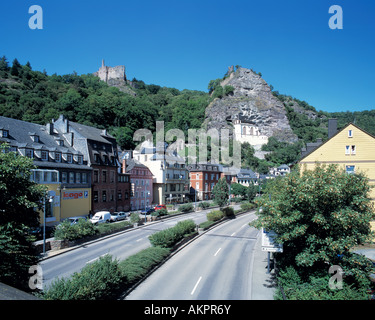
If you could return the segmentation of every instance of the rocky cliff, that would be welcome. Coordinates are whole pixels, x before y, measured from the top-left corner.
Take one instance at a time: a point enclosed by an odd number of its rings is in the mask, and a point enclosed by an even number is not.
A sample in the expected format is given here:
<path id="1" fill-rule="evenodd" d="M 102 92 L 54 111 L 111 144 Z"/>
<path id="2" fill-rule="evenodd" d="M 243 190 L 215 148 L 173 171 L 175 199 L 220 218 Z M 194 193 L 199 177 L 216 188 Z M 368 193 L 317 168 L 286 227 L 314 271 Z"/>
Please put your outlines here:
<path id="1" fill-rule="evenodd" d="M 203 126 L 208 129 L 213 128 L 221 129 L 226 128 L 233 130 L 233 134 L 236 140 L 242 142 L 248 142 L 253 145 L 259 147 L 263 144 L 267 143 L 269 137 L 273 136 L 281 141 L 293 142 L 298 140 L 293 132 L 288 121 L 283 103 L 276 98 L 272 93 L 271 89 L 264 79 L 259 75 L 249 69 L 239 67 L 235 72 L 232 66 L 227 74 L 226 78 L 219 84 L 223 87 L 230 86 L 229 95 L 214 99 L 206 109 L 206 118 Z"/>

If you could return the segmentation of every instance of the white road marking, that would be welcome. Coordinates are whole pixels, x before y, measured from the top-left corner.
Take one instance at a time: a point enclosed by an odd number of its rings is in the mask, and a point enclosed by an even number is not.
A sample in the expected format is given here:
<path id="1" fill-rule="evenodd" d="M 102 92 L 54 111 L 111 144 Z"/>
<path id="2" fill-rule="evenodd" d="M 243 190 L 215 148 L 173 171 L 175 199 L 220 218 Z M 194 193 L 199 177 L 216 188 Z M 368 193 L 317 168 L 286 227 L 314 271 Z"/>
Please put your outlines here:
<path id="1" fill-rule="evenodd" d="M 201 275 L 194 287 L 191 293 L 191 295 L 193 295 L 198 285 L 202 278 L 202 277 Z"/>
<path id="2" fill-rule="evenodd" d="M 104 253 L 106 254 L 101 255 L 98 257 L 88 261 L 85 263 L 87 264 L 91 263 L 99 259 L 99 258 L 104 256 L 108 254 L 109 253 Z"/>
<path id="3" fill-rule="evenodd" d="M 135 241 L 138 242 L 144 239 L 142 238 L 140 238 Z"/>
<path id="4" fill-rule="evenodd" d="M 233 236 L 237 233 L 235 232 L 230 235 Z"/>
<path id="5" fill-rule="evenodd" d="M 215 256 L 217 256 L 218 252 L 219 253 L 221 249 L 220 247 L 214 255 Z"/>

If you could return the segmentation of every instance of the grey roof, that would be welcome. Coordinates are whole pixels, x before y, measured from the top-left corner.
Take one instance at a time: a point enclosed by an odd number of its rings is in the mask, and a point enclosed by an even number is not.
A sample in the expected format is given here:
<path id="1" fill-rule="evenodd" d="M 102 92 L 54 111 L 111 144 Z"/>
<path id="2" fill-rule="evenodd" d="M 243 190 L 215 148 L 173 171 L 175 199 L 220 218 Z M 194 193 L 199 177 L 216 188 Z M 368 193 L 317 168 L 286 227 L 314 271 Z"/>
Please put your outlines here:
<path id="1" fill-rule="evenodd" d="M 0 116 L 0 127 L 4 130 L 8 130 L 9 134 L 7 138 L 0 137 L 0 141 L 8 143 L 11 147 L 17 147 L 18 149 L 29 148 L 38 151 L 61 152 L 62 154 L 69 153 L 73 155 L 81 155 L 83 154 L 72 147 L 68 145 L 60 146 L 57 142 L 58 138 L 64 139 L 55 131 L 51 134 L 47 131 L 46 126 Z M 62 167 L 60 166 L 83 168 L 87 166 L 73 163 L 64 163 L 64 160 L 60 163 L 54 161 L 50 159 L 50 161 L 39 161 L 42 163 L 39 163 L 38 158 L 34 158 L 34 164 L 43 164 L 45 166 L 49 166 Z M 39 136 L 39 142 L 34 142 L 30 135 L 33 134 Z"/>
<path id="2" fill-rule="evenodd" d="M 237 178 L 244 178 L 257 179 L 257 175 L 250 169 L 244 169 L 242 168 L 237 175 Z"/>
<path id="3" fill-rule="evenodd" d="M 127 173 L 131 171 L 134 167 L 139 167 L 148 169 L 148 167 L 133 159 L 130 159 L 126 161 L 126 171 Z"/>
<path id="4" fill-rule="evenodd" d="M 81 124 L 75 122 L 69 121 L 69 126 L 71 127 L 78 132 L 88 139 L 97 141 L 105 143 L 113 143 L 107 139 L 115 139 L 112 135 L 108 134 L 106 130 L 99 129 L 94 127 Z"/>

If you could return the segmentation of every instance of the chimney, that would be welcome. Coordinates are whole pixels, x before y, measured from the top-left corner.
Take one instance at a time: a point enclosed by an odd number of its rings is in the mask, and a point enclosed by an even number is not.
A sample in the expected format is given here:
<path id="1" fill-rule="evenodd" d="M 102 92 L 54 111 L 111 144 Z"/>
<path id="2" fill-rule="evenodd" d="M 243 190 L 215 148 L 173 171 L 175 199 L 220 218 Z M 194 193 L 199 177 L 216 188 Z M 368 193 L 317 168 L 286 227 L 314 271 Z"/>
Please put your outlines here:
<path id="1" fill-rule="evenodd" d="M 328 139 L 329 139 L 336 134 L 337 130 L 337 119 L 328 119 Z"/>
<path id="2" fill-rule="evenodd" d="M 51 123 L 47 123 L 46 126 L 47 133 L 50 135 L 53 135 L 54 131 L 54 127 L 53 120 Z"/>
<path id="3" fill-rule="evenodd" d="M 122 173 L 126 173 L 126 165 L 127 159 L 123 158 L 122 161 Z"/>

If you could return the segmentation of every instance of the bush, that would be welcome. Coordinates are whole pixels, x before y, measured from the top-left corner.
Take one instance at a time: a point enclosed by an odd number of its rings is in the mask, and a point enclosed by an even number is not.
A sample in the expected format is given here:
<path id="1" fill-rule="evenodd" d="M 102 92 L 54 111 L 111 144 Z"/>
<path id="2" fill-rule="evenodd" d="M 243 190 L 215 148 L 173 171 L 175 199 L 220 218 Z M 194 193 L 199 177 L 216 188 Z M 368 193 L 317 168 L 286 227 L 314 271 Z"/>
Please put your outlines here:
<path id="1" fill-rule="evenodd" d="M 78 223 L 71 225 L 69 220 L 64 221 L 56 227 L 54 234 L 55 240 L 62 240 L 66 239 L 70 241 L 93 235 L 97 233 L 97 229 L 89 220 L 79 219 Z"/>
<path id="2" fill-rule="evenodd" d="M 124 260 L 119 263 L 119 267 L 122 273 L 125 282 L 129 285 L 134 283 L 139 280 L 147 274 L 150 270 L 164 259 L 170 252 L 170 250 L 166 248 L 156 247 L 150 247 L 139 252 L 131 256 Z"/>
<path id="3" fill-rule="evenodd" d="M 222 208 L 221 211 L 223 212 L 224 216 L 230 218 L 230 217 L 234 217 L 234 209 L 231 207 L 224 207 L 226 208 Z"/>
<path id="4" fill-rule="evenodd" d="M 99 234 L 103 234 L 121 230 L 126 228 L 127 227 L 132 225 L 132 223 L 128 221 L 122 221 L 117 223 L 111 224 L 106 223 L 100 224 L 96 227 L 99 233 Z"/>
<path id="5" fill-rule="evenodd" d="M 200 202 L 198 206 L 199 208 L 206 209 L 210 207 L 210 203 L 208 202 Z"/>
<path id="6" fill-rule="evenodd" d="M 55 281 L 44 293 L 43 298 L 47 300 L 100 300 L 112 298 L 115 292 L 119 289 L 122 278 L 122 274 L 117 260 L 112 260 L 111 255 L 107 255 L 94 262 L 85 266 L 80 273 L 74 273 L 73 276 L 69 279 L 62 278 Z"/>
<path id="7" fill-rule="evenodd" d="M 244 202 L 240 204 L 242 211 L 249 211 L 255 208 L 256 206 L 255 204 L 247 202 Z"/>
<path id="8" fill-rule="evenodd" d="M 205 229 L 204 230 L 208 228 L 215 223 L 213 222 L 215 221 L 204 221 L 206 222 L 202 222 L 199 226 L 199 228 Z"/>
<path id="9" fill-rule="evenodd" d="M 338 289 L 334 290 L 330 289 L 328 284 L 330 276 L 327 274 L 316 272 L 307 279 L 302 279 L 297 270 L 292 265 L 280 270 L 277 280 L 279 287 L 275 293 L 275 300 L 282 300 L 283 298 L 280 288 L 281 286 L 283 288 L 285 296 L 287 300 L 368 300 L 367 288 L 356 288 L 352 285 L 347 284 L 344 277 L 343 288 L 339 290 Z"/>
<path id="10" fill-rule="evenodd" d="M 176 244 L 178 241 L 182 240 L 184 236 L 193 232 L 196 226 L 193 220 L 185 220 L 176 224 L 174 227 L 162 230 L 149 236 L 150 241 L 153 246 L 157 246 L 165 248 L 169 248 Z"/>
<path id="11" fill-rule="evenodd" d="M 165 209 L 160 209 L 158 210 L 157 210 L 151 213 L 151 216 L 157 216 L 155 217 L 162 216 L 168 215 L 168 211 Z"/>
<path id="12" fill-rule="evenodd" d="M 223 218 L 224 217 L 224 213 L 220 210 L 214 210 L 206 214 L 208 222 L 209 221 L 213 221 L 211 222 L 217 221 Z"/>
<path id="13" fill-rule="evenodd" d="M 194 211 L 194 207 L 192 203 L 185 203 L 187 204 L 183 204 L 179 206 L 179 211 L 186 213 L 189 212 Z"/>
<path id="14" fill-rule="evenodd" d="M 131 212 L 130 218 L 130 222 L 133 224 L 137 223 L 141 220 L 139 214 L 134 212 L 132 214 Z"/>

